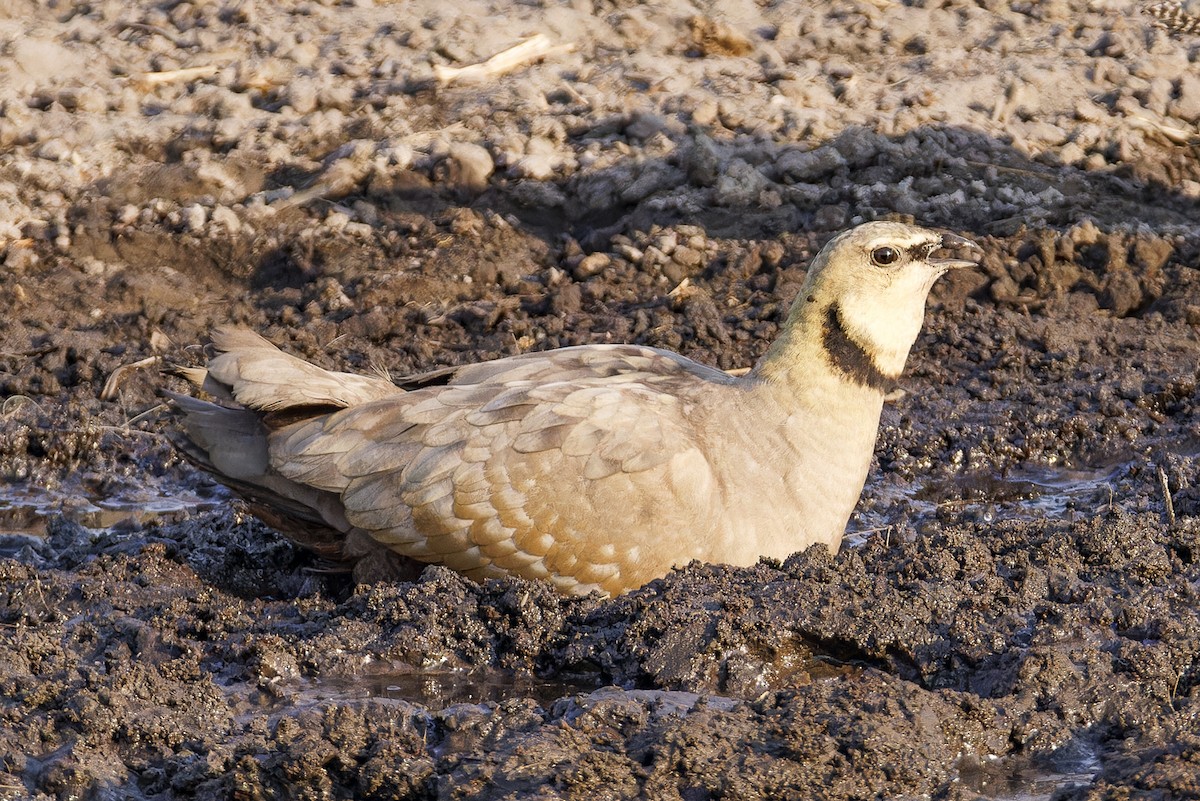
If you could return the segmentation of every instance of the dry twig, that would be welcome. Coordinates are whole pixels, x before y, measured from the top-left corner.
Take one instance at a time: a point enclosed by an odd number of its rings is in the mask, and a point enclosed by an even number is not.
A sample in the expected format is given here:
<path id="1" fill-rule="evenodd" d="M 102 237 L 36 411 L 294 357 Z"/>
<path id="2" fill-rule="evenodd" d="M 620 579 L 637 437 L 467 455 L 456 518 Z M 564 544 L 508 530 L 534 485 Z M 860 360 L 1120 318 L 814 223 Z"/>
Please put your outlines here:
<path id="1" fill-rule="evenodd" d="M 174 82 L 187 82 L 199 80 L 213 76 L 220 70 L 215 64 L 166 71 L 137 73 L 133 78 L 135 82 L 145 87 L 149 87 Z"/>
<path id="2" fill-rule="evenodd" d="M 526 64 L 549 56 L 572 51 L 574 47 L 573 43 L 554 45 L 546 35 L 539 33 L 493 56 L 484 62 L 460 68 L 437 65 L 433 66 L 434 76 L 439 83 L 444 85 L 454 82 L 487 80 L 514 70 Z"/>
<path id="3" fill-rule="evenodd" d="M 1176 524 L 1176 517 L 1173 505 L 1173 500 L 1170 491 L 1168 477 L 1163 468 L 1159 465 L 1158 470 L 1158 474 L 1163 494 L 1168 526 L 1174 528 Z"/>
<path id="4" fill-rule="evenodd" d="M 113 400 L 117 395 L 121 384 L 133 370 L 158 364 L 162 361 L 160 356 L 150 356 L 135 362 L 118 367 L 110 374 L 103 387 L 99 396 L 101 400 Z"/>
<path id="5" fill-rule="evenodd" d="M 1126 118 L 1132 126 L 1145 132 L 1161 136 L 1171 143 L 1179 145 L 1191 145 L 1200 142 L 1200 138 L 1195 131 L 1189 131 L 1169 125 L 1141 114 L 1127 114 Z"/>

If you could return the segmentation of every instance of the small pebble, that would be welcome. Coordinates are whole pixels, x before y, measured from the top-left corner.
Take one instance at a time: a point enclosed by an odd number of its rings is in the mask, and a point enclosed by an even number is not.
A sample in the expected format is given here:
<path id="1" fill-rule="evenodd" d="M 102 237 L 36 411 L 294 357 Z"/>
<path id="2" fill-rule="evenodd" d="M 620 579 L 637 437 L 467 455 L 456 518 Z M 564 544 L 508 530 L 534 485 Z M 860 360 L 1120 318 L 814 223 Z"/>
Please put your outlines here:
<path id="1" fill-rule="evenodd" d="M 611 265 L 611 257 L 606 253 L 597 252 L 583 257 L 572 271 L 572 275 L 578 280 L 583 280 L 601 273 Z"/>
<path id="2" fill-rule="evenodd" d="M 476 144 L 464 142 L 454 142 L 449 146 L 446 158 L 448 168 L 447 181 L 453 186 L 478 191 L 486 187 L 495 165 L 491 155 L 486 148 Z"/>
<path id="3" fill-rule="evenodd" d="M 213 224 L 223 227 L 228 233 L 233 234 L 238 232 L 241 227 L 241 222 L 237 215 L 233 210 L 226 206 L 215 206 L 211 213 L 211 220 Z"/>
<path id="4" fill-rule="evenodd" d="M 181 210 L 183 226 L 190 232 L 197 232 L 203 229 L 207 220 L 207 213 L 204 207 L 197 204 L 192 204 L 185 207 Z"/>

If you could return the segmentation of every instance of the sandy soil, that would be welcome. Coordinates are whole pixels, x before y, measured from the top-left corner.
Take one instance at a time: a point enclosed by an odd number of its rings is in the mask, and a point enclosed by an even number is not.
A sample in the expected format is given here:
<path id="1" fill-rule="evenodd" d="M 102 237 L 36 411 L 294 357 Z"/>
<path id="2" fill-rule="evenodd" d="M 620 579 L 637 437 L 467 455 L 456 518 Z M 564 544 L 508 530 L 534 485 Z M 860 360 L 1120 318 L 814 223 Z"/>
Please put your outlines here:
<path id="1" fill-rule="evenodd" d="M 1128 2 L 685 2 L 207 2 L 47 4 L 10 0 L 0 3 L 0 515 L 0 757 L 0 798 L 955 798 L 1162 799 L 1200 796 L 1200 164 L 1200 36 L 1159 30 Z M 694 565 L 618 600 L 562 599 L 536 583 L 473 584 L 433 567 L 416 583 L 351 587 L 242 512 L 227 496 L 181 464 L 163 438 L 159 361 L 196 364 L 213 325 L 241 322 L 322 366 L 399 373 L 575 343 L 621 341 L 671 348 L 726 369 L 750 364 L 768 345 L 815 249 L 843 226 L 883 216 L 917 221 L 974 237 L 987 251 L 980 269 L 941 281 L 897 400 L 885 409 L 876 463 L 852 527 L 858 547 L 742 569 Z M 543 61 L 476 83 L 443 81 L 441 69 L 476 64 L 538 32 L 555 48 Z"/>

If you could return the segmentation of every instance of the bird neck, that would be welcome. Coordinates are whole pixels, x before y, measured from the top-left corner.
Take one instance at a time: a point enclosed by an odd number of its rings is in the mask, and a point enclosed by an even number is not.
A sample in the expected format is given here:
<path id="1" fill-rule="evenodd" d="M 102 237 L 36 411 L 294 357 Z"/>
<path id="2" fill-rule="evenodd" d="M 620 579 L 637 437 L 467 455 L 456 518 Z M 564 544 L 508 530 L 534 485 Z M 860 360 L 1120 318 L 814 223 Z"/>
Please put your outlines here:
<path id="1" fill-rule="evenodd" d="M 750 377 L 789 389 L 800 399 L 817 393 L 823 395 L 841 390 L 860 397 L 864 394 L 881 396 L 893 387 L 907 356 L 907 346 L 901 353 L 889 348 L 883 351 L 861 336 L 857 327 L 836 302 L 820 302 L 811 295 L 802 295 L 792 308 L 780 334 L 750 373 Z"/>

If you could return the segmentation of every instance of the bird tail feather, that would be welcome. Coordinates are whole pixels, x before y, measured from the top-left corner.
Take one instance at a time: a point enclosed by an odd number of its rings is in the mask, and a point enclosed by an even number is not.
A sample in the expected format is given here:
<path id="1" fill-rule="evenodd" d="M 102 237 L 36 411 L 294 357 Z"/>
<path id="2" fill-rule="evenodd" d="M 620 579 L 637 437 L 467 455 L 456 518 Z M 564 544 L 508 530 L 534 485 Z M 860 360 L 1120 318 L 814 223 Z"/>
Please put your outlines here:
<path id="1" fill-rule="evenodd" d="M 227 327 L 216 330 L 211 341 L 219 353 L 206 368 L 177 368 L 175 372 L 218 399 L 235 401 L 245 407 L 265 412 L 276 412 L 298 409 L 339 409 L 404 392 L 386 378 L 326 370 L 296 357 L 284 353 L 260 335 L 245 329 Z"/>

